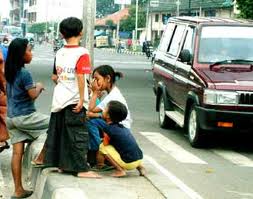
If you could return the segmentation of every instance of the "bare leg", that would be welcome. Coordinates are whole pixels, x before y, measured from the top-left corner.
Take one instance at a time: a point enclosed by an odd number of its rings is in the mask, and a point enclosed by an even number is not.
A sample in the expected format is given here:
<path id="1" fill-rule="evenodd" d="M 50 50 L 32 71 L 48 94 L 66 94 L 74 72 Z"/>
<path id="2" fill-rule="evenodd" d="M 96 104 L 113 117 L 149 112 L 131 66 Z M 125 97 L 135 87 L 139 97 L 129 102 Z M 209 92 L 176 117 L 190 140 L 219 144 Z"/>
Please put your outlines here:
<path id="1" fill-rule="evenodd" d="M 11 163 L 12 171 L 13 178 L 15 187 L 15 193 L 14 193 L 16 197 L 19 197 L 25 194 L 25 192 L 29 192 L 25 190 L 24 189 L 22 183 L 22 161 L 24 150 L 24 143 L 22 142 L 20 142 L 13 145 L 13 151 Z M 31 193 L 32 195 L 32 192 Z"/>
<path id="2" fill-rule="evenodd" d="M 141 165 L 140 165 L 136 168 L 139 172 L 140 177 L 141 176 L 145 176 L 146 175 L 146 171 L 144 167 Z"/>
<path id="3" fill-rule="evenodd" d="M 42 165 L 44 163 L 45 153 L 46 152 L 45 143 L 42 149 L 39 154 L 33 161 L 36 165 Z"/>
<path id="4" fill-rule="evenodd" d="M 112 165 L 113 166 L 114 166 L 116 170 L 112 175 L 114 177 L 121 177 L 126 176 L 126 173 L 124 169 L 113 159 L 110 155 L 106 154 L 105 157 Z"/>
<path id="5" fill-rule="evenodd" d="M 101 168 L 106 164 L 104 163 L 105 159 L 104 155 L 100 152 L 98 151 L 96 156 L 97 162 L 97 167 L 99 168 Z"/>

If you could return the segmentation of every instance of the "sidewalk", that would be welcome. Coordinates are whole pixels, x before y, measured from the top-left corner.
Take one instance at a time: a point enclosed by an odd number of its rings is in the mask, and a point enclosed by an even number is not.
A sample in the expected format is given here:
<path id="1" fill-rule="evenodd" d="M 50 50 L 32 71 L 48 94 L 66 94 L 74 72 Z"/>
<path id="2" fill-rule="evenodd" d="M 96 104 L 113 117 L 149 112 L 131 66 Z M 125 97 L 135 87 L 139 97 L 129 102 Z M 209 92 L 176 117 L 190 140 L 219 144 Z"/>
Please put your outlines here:
<path id="1" fill-rule="evenodd" d="M 69 174 L 62 174 L 57 172 L 55 168 L 47 168 L 43 169 L 39 168 L 33 168 L 30 163 L 32 159 L 39 152 L 43 145 L 46 136 L 42 136 L 28 147 L 26 151 L 23 164 L 25 172 L 28 175 L 27 178 L 30 182 L 30 186 L 34 189 L 34 193 L 29 199 L 106 199 L 159 199 L 168 198 L 185 199 L 190 198 L 174 184 L 169 182 L 161 176 L 157 175 L 157 172 L 148 161 L 144 160 L 144 164 L 147 171 L 147 177 L 139 177 L 137 171 L 129 171 L 127 177 L 119 178 L 110 177 L 111 171 L 105 172 L 101 172 L 102 179 L 97 179 L 79 178 Z"/>

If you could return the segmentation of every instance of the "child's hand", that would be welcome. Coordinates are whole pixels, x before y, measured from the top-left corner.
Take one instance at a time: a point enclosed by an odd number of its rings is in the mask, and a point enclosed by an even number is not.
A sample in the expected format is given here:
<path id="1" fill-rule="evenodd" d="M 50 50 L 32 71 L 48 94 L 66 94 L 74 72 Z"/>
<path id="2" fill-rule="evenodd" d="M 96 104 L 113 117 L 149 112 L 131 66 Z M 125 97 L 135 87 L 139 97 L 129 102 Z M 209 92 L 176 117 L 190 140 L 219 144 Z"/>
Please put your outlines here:
<path id="1" fill-rule="evenodd" d="M 36 89 L 38 89 L 41 93 L 44 89 L 45 91 L 44 85 L 42 83 L 38 82 L 37 84 L 36 82 Z"/>
<path id="2" fill-rule="evenodd" d="M 79 101 L 77 105 L 73 108 L 73 112 L 78 113 L 82 110 L 83 106 L 83 102 L 81 101 Z"/>
<path id="3" fill-rule="evenodd" d="M 101 90 L 102 86 L 103 85 L 99 85 L 97 80 L 93 79 L 95 80 L 92 81 L 91 88 L 93 92 L 97 92 Z"/>

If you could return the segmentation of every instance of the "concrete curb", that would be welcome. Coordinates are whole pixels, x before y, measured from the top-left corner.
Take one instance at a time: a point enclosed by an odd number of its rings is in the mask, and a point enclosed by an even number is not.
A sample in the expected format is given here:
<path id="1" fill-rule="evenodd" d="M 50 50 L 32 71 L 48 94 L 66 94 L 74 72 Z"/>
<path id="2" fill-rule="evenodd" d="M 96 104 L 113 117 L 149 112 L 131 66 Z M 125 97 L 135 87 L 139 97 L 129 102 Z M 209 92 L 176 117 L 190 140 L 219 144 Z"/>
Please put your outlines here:
<path id="1" fill-rule="evenodd" d="M 114 178 L 109 176 L 110 172 L 104 173 L 102 179 L 79 178 L 67 173 L 58 174 L 57 168 L 33 168 L 30 161 L 40 152 L 46 138 L 46 134 L 44 134 L 27 147 L 24 158 L 23 164 L 23 168 L 26 172 L 28 181 L 30 186 L 34 191 L 34 194 L 29 199 L 87 199 L 102 199 L 106 198 L 113 199 L 145 199 L 151 199 L 155 198 L 158 199 L 171 198 L 184 199 L 189 198 L 186 194 L 175 185 L 163 176 L 159 175 L 152 165 L 144 159 L 144 164 L 148 172 L 148 176 L 144 178 L 138 176 L 138 172 L 135 170 L 128 172 L 128 178 Z"/>

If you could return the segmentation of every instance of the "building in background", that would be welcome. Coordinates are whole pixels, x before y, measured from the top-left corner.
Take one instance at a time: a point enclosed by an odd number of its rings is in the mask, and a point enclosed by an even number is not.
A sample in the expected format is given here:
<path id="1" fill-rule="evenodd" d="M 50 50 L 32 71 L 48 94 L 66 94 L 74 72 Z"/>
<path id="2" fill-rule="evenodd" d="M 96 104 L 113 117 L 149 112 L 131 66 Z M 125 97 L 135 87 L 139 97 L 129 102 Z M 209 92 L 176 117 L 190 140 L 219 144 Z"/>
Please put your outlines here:
<path id="1" fill-rule="evenodd" d="M 62 20 L 62 19 L 70 16 L 74 16 L 80 18 L 82 18 L 83 4 L 83 0 L 75 0 L 75 2 L 67 0 L 29 0 L 28 8 L 27 10 L 28 22 L 29 24 L 46 22 L 58 22 Z"/>
<path id="2" fill-rule="evenodd" d="M 235 6 L 232 0 L 150 0 L 148 19 L 146 34 L 147 40 L 154 41 L 160 39 L 164 29 L 170 17 L 177 16 L 178 14 L 181 16 L 192 16 L 215 17 L 224 17 L 229 18 L 233 17 L 237 14 L 235 10 Z M 156 5 L 153 4 L 156 3 Z"/>
<path id="3" fill-rule="evenodd" d="M 21 27 L 23 31 L 23 35 L 27 34 L 26 33 L 27 14 L 28 2 L 30 1 L 26 0 L 10 0 L 10 5 L 11 7 L 9 16 L 10 18 L 10 25 L 18 26 Z"/>

